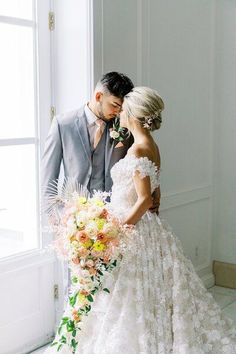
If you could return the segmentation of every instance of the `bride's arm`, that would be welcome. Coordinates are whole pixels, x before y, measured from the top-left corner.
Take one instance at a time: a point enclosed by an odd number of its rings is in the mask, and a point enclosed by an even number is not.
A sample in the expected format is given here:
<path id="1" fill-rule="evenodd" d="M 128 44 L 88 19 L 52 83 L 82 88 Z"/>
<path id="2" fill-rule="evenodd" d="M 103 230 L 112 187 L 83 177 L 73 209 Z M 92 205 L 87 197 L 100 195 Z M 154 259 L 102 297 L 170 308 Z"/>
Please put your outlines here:
<path id="1" fill-rule="evenodd" d="M 150 207 L 154 204 L 153 203 L 151 192 L 151 188 L 150 177 L 148 176 L 144 177 L 144 178 L 139 175 L 141 174 L 137 171 L 134 176 L 133 178 L 136 191 L 138 197 L 136 202 L 129 212 L 126 218 L 126 219 L 122 221 L 126 224 L 136 224 Z"/>
<path id="2" fill-rule="evenodd" d="M 155 214 L 159 215 L 159 211 L 161 195 L 160 184 L 154 191 L 152 195 L 153 204 L 149 210 L 150 211 L 153 213 L 157 213 Z"/>

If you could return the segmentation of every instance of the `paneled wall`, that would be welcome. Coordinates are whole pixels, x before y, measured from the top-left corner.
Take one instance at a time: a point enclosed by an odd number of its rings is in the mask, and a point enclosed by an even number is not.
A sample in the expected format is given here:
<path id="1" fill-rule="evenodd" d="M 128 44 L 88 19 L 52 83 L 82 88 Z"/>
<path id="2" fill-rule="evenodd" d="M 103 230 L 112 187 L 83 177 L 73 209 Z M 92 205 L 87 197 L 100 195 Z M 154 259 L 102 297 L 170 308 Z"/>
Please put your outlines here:
<path id="1" fill-rule="evenodd" d="M 213 119 L 214 71 L 214 61 L 215 9 L 213 0 L 206 1 L 182 0 L 175 2 L 168 0 L 125 0 L 120 1 L 112 0 L 95 0 L 94 5 L 94 38 L 95 42 L 94 57 L 95 81 L 100 77 L 101 73 L 113 70 L 117 70 L 125 73 L 131 77 L 136 85 L 147 85 L 159 91 L 165 102 L 166 106 L 163 116 L 163 125 L 160 131 L 156 132 L 155 136 L 160 148 L 162 159 L 162 203 L 161 214 L 171 225 L 183 244 L 185 252 L 191 259 L 198 270 L 204 272 L 211 263 L 212 239 L 212 212 L 213 138 L 214 123 Z"/>
<path id="2" fill-rule="evenodd" d="M 235 72 L 236 64 L 236 2 L 228 0 L 216 0 L 216 30 L 215 69 L 215 111 L 214 115 L 215 121 L 215 153 L 214 176 L 215 195 L 214 208 L 214 230 L 213 257 L 221 261 L 236 263 L 236 76 Z"/>

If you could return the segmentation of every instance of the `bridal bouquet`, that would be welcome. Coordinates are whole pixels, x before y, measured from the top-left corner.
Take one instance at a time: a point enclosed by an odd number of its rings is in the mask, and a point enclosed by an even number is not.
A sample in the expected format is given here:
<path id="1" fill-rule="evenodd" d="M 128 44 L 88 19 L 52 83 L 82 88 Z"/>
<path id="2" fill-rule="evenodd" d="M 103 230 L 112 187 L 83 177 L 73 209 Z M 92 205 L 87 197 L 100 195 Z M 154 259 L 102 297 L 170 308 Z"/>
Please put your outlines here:
<path id="1" fill-rule="evenodd" d="M 110 292 L 108 288 L 103 287 L 103 279 L 105 275 L 113 270 L 117 265 L 128 243 L 135 230 L 126 225 L 122 225 L 110 212 L 108 206 L 105 201 L 106 194 L 97 192 L 93 197 L 82 196 L 80 192 L 73 191 L 65 200 L 60 223 L 57 227 L 57 236 L 53 246 L 59 256 L 67 260 L 71 271 L 71 284 L 68 309 L 62 318 L 58 328 L 57 337 L 52 344 L 52 346 L 57 346 L 57 352 L 61 349 L 63 345 L 68 345 L 74 354 L 78 345 L 77 335 L 82 327 L 83 319 L 90 311 L 96 295 L 99 291 Z"/>

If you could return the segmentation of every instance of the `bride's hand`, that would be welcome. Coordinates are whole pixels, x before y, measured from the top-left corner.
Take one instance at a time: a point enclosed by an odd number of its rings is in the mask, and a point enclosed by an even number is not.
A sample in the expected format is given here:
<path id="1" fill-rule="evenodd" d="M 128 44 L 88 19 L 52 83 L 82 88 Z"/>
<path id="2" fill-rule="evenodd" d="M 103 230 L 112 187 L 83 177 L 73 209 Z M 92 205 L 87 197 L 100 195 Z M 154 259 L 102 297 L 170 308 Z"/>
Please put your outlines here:
<path id="1" fill-rule="evenodd" d="M 124 224 L 124 225 L 126 228 L 131 230 L 134 229 L 135 225 L 133 224 Z"/>

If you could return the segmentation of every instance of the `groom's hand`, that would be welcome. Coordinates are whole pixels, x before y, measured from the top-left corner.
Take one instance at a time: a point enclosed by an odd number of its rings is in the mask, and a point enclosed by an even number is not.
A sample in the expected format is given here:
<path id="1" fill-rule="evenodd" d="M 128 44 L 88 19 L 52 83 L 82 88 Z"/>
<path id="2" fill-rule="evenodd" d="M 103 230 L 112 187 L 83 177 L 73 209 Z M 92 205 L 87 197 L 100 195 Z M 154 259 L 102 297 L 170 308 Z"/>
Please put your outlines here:
<path id="1" fill-rule="evenodd" d="M 160 188 L 159 186 L 153 193 L 152 196 L 153 204 L 151 208 L 149 210 L 150 212 L 155 213 L 158 215 L 159 215 L 160 199 L 161 195 Z"/>

